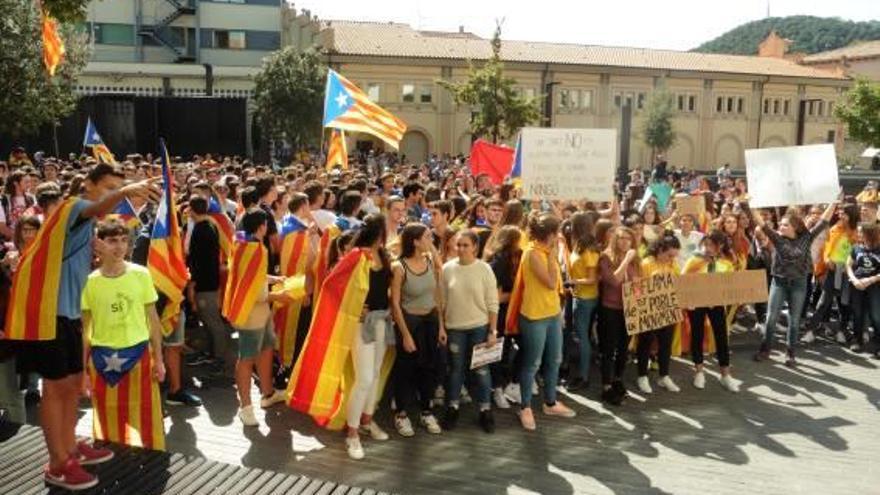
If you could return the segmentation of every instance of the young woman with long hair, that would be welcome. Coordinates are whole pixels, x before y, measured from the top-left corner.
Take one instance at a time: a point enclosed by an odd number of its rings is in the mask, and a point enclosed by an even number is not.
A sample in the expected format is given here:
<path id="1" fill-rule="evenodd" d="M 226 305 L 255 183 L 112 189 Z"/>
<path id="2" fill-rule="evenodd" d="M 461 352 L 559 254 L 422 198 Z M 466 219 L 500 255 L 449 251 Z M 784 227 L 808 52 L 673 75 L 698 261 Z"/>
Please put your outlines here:
<path id="1" fill-rule="evenodd" d="M 874 351 L 875 357 L 880 357 L 880 285 L 876 282 L 880 282 L 880 226 L 875 223 L 863 222 L 858 229 L 858 245 L 853 249 L 850 257 L 847 262 L 847 274 L 854 289 L 851 293 L 851 303 L 853 310 L 854 330 L 860 352 L 864 346 L 863 334 L 867 329 L 867 322 L 875 328 L 874 339 L 876 345 Z"/>
<path id="2" fill-rule="evenodd" d="M 506 321 L 510 298 L 513 290 L 517 269 L 520 263 L 522 252 L 521 244 L 522 232 L 515 225 L 506 225 L 500 228 L 498 234 L 494 239 L 493 256 L 489 263 L 496 278 L 498 290 L 499 307 L 498 318 L 499 333 L 506 335 Z M 508 400 L 518 403 L 522 402 L 518 384 L 518 376 L 521 369 L 521 353 L 517 353 L 517 358 L 513 363 L 509 362 L 515 340 L 520 348 L 519 335 L 510 335 L 505 338 L 502 358 L 501 362 L 490 364 L 493 386 L 493 398 L 497 407 L 504 409 L 511 407 Z"/>
<path id="3" fill-rule="evenodd" d="M 599 343 L 601 351 L 602 401 L 619 406 L 627 394 L 622 379 L 627 359 L 628 338 L 623 309 L 623 294 L 622 287 L 624 283 L 640 277 L 640 260 L 636 246 L 637 236 L 629 227 L 617 227 L 612 232 L 610 242 L 599 258 L 600 308 Z"/>
<path id="4" fill-rule="evenodd" d="M 705 324 L 708 317 L 715 341 L 716 355 L 722 376 L 721 381 L 722 386 L 732 392 L 739 392 L 739 386 L 732 378 L 730 370 L 730 357 L 728 333 L 725 308 L 721 306 L 692 308 L 688 313 L 691 332 L 691 351 L 695 372 L 693 384 L 696 389 L 703 389 L 705 385 L 703 346 L 705 333 Z M 708 233 L 701 243 L 702 250 L 689 258 L 682 269 L 682 273 L 715 273 L 732 272 L 735 268 L 731 261 L 734 257 L 728 236 L 720 230 L 715 229 Z"/>
<path id="5" fill-rule="evenodd" d="M 591 215 L 585 212 L 577 212 L 571 218 L 571 232 L 570 239 L 571 251 L 569 263 L 570 268 L 569 283 L 572 289 L 573 305 L 573 328 L 578 340 L 579 358 L 576 376 L 569 381 L 567 389 L 571 391 L 586 387 L 589 382 L 589 370 L 592 351 L 591 338 L 591 330 L 598 307 L 598 266 L 601 249 L 594 235 L 594 226 Z"/>
<path id="6" fill-rule="evenodd" d="M 420 223 L 408 223 L 400 234 L 400 257 L 392 265 L 393 279 L 391 285 L 391 298 L 392 314 L 398 330 L 397 354 L 393 371 L 394 397 L 397 410 L 394 420 L 395 427 L 402 436 L 408 437 L 415 434 L 406 412 L 418 393 L 421 412 L 419 422 L 429 433 L 440 434 L 442 429 L 431 411 L 431 400 L 438 381 L 438 345 L 445 344 L 442 322 L 439 316 L 442 307 L 439 258 L 433 244 L 433 237 L 429 228 Z"/>

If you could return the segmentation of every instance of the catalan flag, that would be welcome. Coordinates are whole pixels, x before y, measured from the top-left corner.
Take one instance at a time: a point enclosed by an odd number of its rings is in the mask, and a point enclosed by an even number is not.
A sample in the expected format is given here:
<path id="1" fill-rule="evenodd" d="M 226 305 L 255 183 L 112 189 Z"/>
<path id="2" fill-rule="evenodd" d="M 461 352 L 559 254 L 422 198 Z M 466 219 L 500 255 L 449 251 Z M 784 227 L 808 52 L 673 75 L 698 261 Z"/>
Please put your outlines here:
<path id="1" fill-rule="evenodd" d="M 56 324 L 61 267 L 67 231 L 71 216 L 78 199 L 70 198 L 65 200 L 46 218 L 35 239 L 22 253 L 17 270 L 14 274 L 6 317 L 5 334 L 7 339 L 31 341 L 53 340 L 56 335 Z"/>
<path id="2" fill-rule="evenodd" d="M 106 216 L 109 218 L 116 218 L 126 225 L 130 230 L 134 231 L 139 227 L 141 223 L 136 210 L 128 198 L 124 198 L 111 213 Z"/>
<path id="3" fill-rule="evenodd" d="M 92 386 L 93 424 L 93 435 L 95 439 L 121 443 L 126 445 L 164 451 L 165 443 L 163 418 L 158 383 L 152 377 L 153 364 L 149 346 L 147 341 L 129 348 L 115 349 L 104 347 L 92 347 L 88 367 L 88 371 Z"/>
<path id="4" fill-rule="evenodd" d="M 164 294 L 169 300 L 161 314 L 164 334 L 168 335 L 174 330 L 181 304 L 184 298 L 183 292 L 189 277 L 184 255 L 183 242 L 180 232 L 170 169 L 170 160 L 164 140 L 160 139 L 160 156 L 162 161 L 163 191 L 157 211 L 150 242 L 147 266 L 158 291 Z"/>
<path id="5" fill-rule="evenodd" d="M 91 148 L 93 156 L 101 163 L 114 164 L 116 163 L 115 158 L 103 141 L 94 124 L 89 117 L 84 137 L 83 147 Z"/>
<path id="6" fill-rule="evenodd" d="M 333 129 L 329 142 L 326 166 L 326 170 L 331 170 L 338 165 L 344 170 L 348 170 L 348 155 L 343 131 L 338 129 Z"/>
<path id="7" fill-rule="evenodd" d="M 510 175 L 513 183 L 517 186 L 521 186 L 522 180 L 521 178 L 522 174 L 522 144 L 521 133 L 518 137 L 514 154 L 513 163 Z"/>
<path id="8" fill-rule="evenodd" d="M 219 203 L 216 199 L 212 198 L 209 202 L 208 217 L 211 222 L 217 229 L 221 251 L 221 261 L 225 262 L 231 253 L 235 235 L 235 230 L 234 225 L 229 217 L 222 210 Z"/>
<path id="9" fill-rule="evenodd" d="M 396 149 L 406 130 L 406 124 L 394 115 L 370 101 L 366 94 L 351 82 L 333 70 L 329 68 L 327 78 L 325 93 L 323 126 L 349 131 L 366 133 L 378 137 Z"/>
<path id="10" fill-rule="evenodd" d="M 287 390 L 288 404 L 291 408 L 311 415 L 319 425 L 327 427 L 341 427 L 345 414 L 345 402 L 350 388 L 353 384 L 353 367 L 351 361 L 351 351 L 369 286 L 370 255 L 367 250 L 355 248 L 342 258 L 328 276 L 316 302 L 310 327 L 304 346 L 295 365 Z"/>
<path id="11" fill-rule="evenodd" d="M 63 41 L 58 33 L 58 25 L 57 20 L 52 17 L 44 10 L 42 13 L 42 30 L 43 60 L 50 77 L 54 76 L 57 68 L 61 62 L 66 51 Z"/>
<path id="12" fill-rule="evenodd" d="M 320 291 L 329 269 L 329 253 L 331 246 L 334 241 L 341 233 L 341 229 L 335 225 L 329 225 L 322 233 L 319 243 L 318 251 L 315 259 L 315 263 L 313 268 L 315 284 L 314 285 L 316 294 Z"/>
<path id="13" fill-rule="evenodd" d="M 262 290 L 267 287 L 267 275 L 268 253 L 263 243 L 257 239 L 243 235 L 235 240 L 232 255 L 229 261 L 229 270 L 222 308 L 222 314 L 231 323 L 240 328 L 246 324 L 250 313 L 253 309 Z"/>
<path id="14" fill-rule="evenodd" d="M 309 245 L 309 234 L 306 226 L 295 217 L 290 215 L 284 219 L 279 233 L 281 238 L 280 275 L 285 277 L 304 276 L 308 270 L 308 264 L 310 252 Z M 296 334 L 303 302 L 302 298 L 298 299 L 289 304 L 276 308 L 274 315 L 274 327 L 277 337 L 277 349 L 284 365 L 289 367 L 292 363 L 296 340 Z"/>
<path id="15" fill-rule="evenodd" d="M 519 316 L 522 306 L 524 287 L 524 261 L 527 255 L 523 253 L 515 276 L 513 288 L 509 298 L 508 307 L 505 324 L 505 335 L 519 335 L 518 325 L 519 321 Z"/>

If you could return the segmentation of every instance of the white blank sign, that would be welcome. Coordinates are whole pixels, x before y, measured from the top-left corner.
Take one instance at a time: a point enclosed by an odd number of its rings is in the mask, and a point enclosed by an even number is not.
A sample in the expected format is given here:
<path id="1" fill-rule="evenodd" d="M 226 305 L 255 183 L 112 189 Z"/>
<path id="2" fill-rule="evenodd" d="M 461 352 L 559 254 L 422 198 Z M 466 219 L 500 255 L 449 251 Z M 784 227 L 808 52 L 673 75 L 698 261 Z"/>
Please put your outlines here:
<path id="1" fill-rule="evenodd" d="M 613 197 L 613 187 L 617 146 L 617 130 L 611 129 L 524 128 L 521 135 L 522 179 L 524 197 L 530 199 L 611 201 Z"/>
<path id="2" fill-rule="evenodd" d="M 815 145 L 745 150 L 745 157 L 747 172 L 748 191 L 752 208 L 831 203 L 836 200 L 839 190 L 838 170 L 835 151 L 833 144 L 819 144 Z"/>

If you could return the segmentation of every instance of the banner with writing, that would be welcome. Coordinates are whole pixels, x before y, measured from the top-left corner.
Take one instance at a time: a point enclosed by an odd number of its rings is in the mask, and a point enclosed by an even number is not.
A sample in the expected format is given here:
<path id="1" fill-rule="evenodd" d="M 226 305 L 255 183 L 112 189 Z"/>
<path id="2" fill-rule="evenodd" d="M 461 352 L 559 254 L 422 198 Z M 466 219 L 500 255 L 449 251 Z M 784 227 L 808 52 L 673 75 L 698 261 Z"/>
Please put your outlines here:
<path id="1" fill-rule="evenodd" d="M 683 195 L 675 197 L 676 211 L 679 216 L 690 215 L 694 216 L 695 221 L 699 223 L 699 219 L 706 213 L 705 204 L 705 200 L 703 196 L 697 196 Z"/>
<path id="2" fill-rule="evenodd" d="M 727 273 L 704 273 L 686 274 L 678 276 L 675 283 L 679 307 L 686 309 L 705 307 L 747 304 L 768 301 L 768 290 L 765 270 L 747 270 Z"/>
<path id="3" fill-rule="evenodd" d="M 625 322 L 628 335 L 634 335 L 676 324 L 683 320 L 683 314 L 680 308 L 676 286 L 677 275 L 669 274 L 660 274 L 625 283 L 622 288 L 623 295 Z"/>
<path id="4" fill-rule="evenodd" d="M 550 128 L 524 128 L 521 133 L 522 176 L 523 195 L 526 199 L 611 201 L 614 195 L 613 188 L 617 150 L 617 129 L 572 129 Z"/>

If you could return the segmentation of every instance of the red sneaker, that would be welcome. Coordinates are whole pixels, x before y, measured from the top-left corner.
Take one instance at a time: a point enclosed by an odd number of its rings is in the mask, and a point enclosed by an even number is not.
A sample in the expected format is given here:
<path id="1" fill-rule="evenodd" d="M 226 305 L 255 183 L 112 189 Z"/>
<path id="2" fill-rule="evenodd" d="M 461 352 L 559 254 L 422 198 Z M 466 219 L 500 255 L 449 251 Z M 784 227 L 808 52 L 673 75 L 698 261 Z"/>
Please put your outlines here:
<path id="1" fill-rule="evenodd" d="M 81 441 L 77 443 L 77 450 L 76 454 L 78 462 L 82 465 L 95 465 L 109 460 L 114 457 L 114 452 L 106 448 L 97 448 L 89 444 L 85 441 Z"/>
<path id="2" fill-rule="evenodd" d="M 81 490 L 93 487 L 98 484 L 98 478 L 82 469 L 78 461 L 71 456 L 60 469 L 52 470 L 47 466 L 45 470 L 45 482 L 68 490 Z"/>

